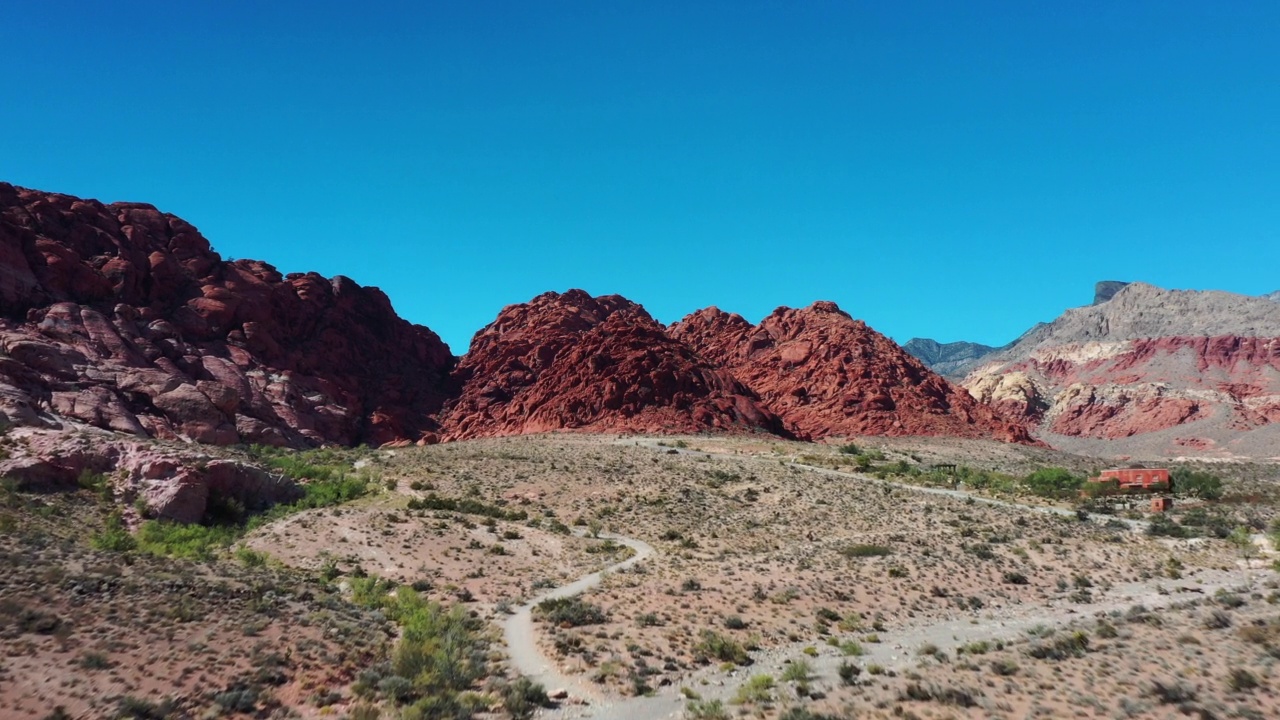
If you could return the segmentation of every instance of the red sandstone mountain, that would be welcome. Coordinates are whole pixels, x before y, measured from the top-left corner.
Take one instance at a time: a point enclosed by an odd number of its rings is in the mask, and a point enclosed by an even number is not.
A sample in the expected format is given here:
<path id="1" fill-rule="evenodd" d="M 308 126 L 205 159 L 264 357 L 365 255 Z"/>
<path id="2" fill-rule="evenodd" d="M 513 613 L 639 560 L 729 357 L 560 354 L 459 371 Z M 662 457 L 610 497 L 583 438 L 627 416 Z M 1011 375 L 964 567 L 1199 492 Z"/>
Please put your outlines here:
<path id="1" fill-rule="evenodd" d="M 777 417 L 762 407 L 755 395 L 726 372 L 707 363 L 683 344 L 672 339 L 642 307 L 616 295 L 593 298 L 579 289 L 563 293 L 545 293 L 526 303 L 506 307 L 494 322 L 477 333 L 454 374 L 462 395 L 448 404 L 440 420 L 447 440 L 572 429 L 600 432 L 693 432 L 705 430 L 760 430 L 789 436 Z"/>
<path id="2" fill-rule="evenodd" d="M 1032 330 L 1008 348 L 990 356 L 964 380 L 973 395 L 1010 413 L 1026 416 L 1054 446 L 1086 452 L 1161 455 L 1207 452 L 1250 456 L 1273 455 L 1280 432 L 1280 305 L 1271 300 L 1213 291 L 1171 291 L 1136 282 L 1123 288 L 1104 302 L 1069 310 L 1055 321 Z"/>
<path id="3" fill-rule="evenodd" d="M 59 416 L 126 433 L 221 444 L 244 442 L 297 445 L 320 443 L 380 443 L 434 429 L 433 415 L 443 403 L 453 358 L 436 334 L 398 318 L 381 290 L 362 287 L 347 278 L 302 274 L 283 276 L 266 262 L 222 260 L 193 226 L 148 204 L 104 203 L 0 184 L 0 421 L 56 427 Z"/>
<path id="4" fill-rule="evenodd" d="M 754 327 L 740 316 L 709 308 L 692 314 L 670 328 L 670 335 L 694 348 L 703 358 L 726 369 L 759 395 L 767 408 L 804 434 L 812 437 L 870 435 L 938 435 L 993 438 L 1013 442 L 1032 442 L 1024 427 L 1007 419 L 934 373 L 888 338 L 840 310 L 833 302 L 818 302 L 805 309 L 780 308 Z"/>

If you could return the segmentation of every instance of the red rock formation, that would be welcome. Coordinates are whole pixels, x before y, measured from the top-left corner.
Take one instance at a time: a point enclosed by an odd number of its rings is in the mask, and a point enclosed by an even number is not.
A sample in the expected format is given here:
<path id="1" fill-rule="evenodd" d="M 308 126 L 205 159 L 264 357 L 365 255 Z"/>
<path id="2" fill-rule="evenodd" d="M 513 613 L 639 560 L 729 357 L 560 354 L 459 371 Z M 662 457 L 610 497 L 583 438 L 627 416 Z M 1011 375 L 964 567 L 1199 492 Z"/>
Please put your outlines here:
<path id="1" fill-rule="evenodd" d="M 97 432 L 74 434 L 58 431 L 32 430 L 24 433 L 22 442 L 14 445 L 9 457 L 0 460 L 0 475 L 17 481 L 19 489 L 44 492 L 74 489 L 83 471 L 103 473 L 113 495 L 129 508 L 145 507 L 150 516 L 187 523 L 218 518 L 211 516 L 234 502 L 242 511 L 260 511 L 276 503 L 293 501 L 301 495 L 301 489 L 291 480 L 243 463 L 204 456 L 183 448 L 119 439 Z"/>
<path id="2" fill-rule="evenodd" d="M 528 303 L 506 307 L 494 322 L 476 334 L 454 375 L 462 394 L 447 405 L 441 421 L 446 440 L 570 429 L 598 432 L 693 432 L 712 429 L 737 431 L 760 430 L 788 435 L 775 415 L 764 409 L 753 394 L 728 373 L 709 364 L 673 338 L 638 305 L 616 295 L 593 298 L 579 289 L 561 293 L 544 293 Z"/>
<path id="3" fill-rule="evenodd" d="M 340 276 L 329 280 L 313 273 L 283 276 L 268 264 L 254 261 L 224 262 L 192 225 L 146 204 L 109 204 L 0 185 L 0 422 L 54 425 L 59 416 L 126 433 L 222 444 L 241 442 L 288 444 L 381 442 L 416 437 L 435 427 L 432 417 L 447 396 L 446 381 L 454 359 L 435 333 L 397 318 L 385 294 Z"/>
<path id="4" fill-rule="evenodd" d="M 692 314 L 670 328 L 671 336 L 692 346 L 704 359 L 725 368 L 760 396 L 767 408 L 810 437 L 873 435 L 938 435 L 993 438 L 1011 442 L 1032 442 L 1024 427 L 1007 419 L 934 373 L 887 338 L 844 313 L 832 302 L 819 302 L 801 310 L 779 308 L 755 327 L 736 314 L 727 314 L 713 307 Z"/>

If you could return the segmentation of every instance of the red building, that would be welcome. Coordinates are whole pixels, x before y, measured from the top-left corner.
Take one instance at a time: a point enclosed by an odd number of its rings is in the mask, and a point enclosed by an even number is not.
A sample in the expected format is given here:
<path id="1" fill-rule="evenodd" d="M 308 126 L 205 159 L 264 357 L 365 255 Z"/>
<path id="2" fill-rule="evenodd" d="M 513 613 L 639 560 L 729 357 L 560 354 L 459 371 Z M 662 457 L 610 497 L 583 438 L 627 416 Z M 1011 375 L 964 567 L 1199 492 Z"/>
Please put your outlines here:
<path id="1" fill-rule="evenodd" d="M 1171 489 L 1169 470 L 1162 468 L 1126 468 L 1103 470 L 1097 478 L 1090 478 L 1090 482 L 1115 482 L 1120 490 L 1164 490 Z"/>

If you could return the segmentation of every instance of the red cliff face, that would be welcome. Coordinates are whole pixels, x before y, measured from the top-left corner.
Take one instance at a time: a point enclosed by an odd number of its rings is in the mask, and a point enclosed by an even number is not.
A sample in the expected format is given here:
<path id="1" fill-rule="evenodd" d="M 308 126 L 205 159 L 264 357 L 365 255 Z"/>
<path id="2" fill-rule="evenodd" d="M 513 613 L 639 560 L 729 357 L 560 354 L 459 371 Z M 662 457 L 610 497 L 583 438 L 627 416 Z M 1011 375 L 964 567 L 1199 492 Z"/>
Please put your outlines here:
<path id="1" fill-rule="evenodd" d="M 267 263 L 251 261 L 224 262 L 192 225 L 147 205 L 122 203 L 108 205 L 63 195 L 27 190 L 0 183 L 0 413 L 12 422 L 51 425 L 57 415 L 121 432 L 221 444 L 244 442 L 296 445 L 319 443 L 379 443 L 402 437 L 415 437 L 435 427 L 432 417 L 443 402 L 453 358 L 435 333 L 397 318 L 385 294 L 342 277 L 327 279 L 315 274 L 282 275 Z"/>
<path id="2" fill-rule="evenodd" d="M 929 370 L 892 341 L 844 313 L 832 302 L 820 302 L 801 310 L 780 308 L 755 327 L 740 317 L 711 308 L 690 315 L 670 328 L 670 335 L 694 348 L 705 359 L 725 368 L 760 396 L 766 407 L 802 433 L 816 439 L 828 436 L 879 435 L 936 435 L 989 438 L 1013 442 L 1032 442 L 1024 427 L 1011 421 Z"/>
<path id="3" fill-rule="evenodd" d="M 446 440 L 570 429 L 598 432 L 693 432 L 712 429 L 741 431 L 756 430 L 788 434 L 776 416 L 763 408 L 754 395 L 728 373 L 709 364 L 671 337 L 638 305 L 616 295 L 594 298 L 579 289 L 561 293 L 544 293 L 528 303 L 506 307 L 492 324 L 477 333 L 454 375 L 462 394 L 447 405 L 441 420 Z"/>

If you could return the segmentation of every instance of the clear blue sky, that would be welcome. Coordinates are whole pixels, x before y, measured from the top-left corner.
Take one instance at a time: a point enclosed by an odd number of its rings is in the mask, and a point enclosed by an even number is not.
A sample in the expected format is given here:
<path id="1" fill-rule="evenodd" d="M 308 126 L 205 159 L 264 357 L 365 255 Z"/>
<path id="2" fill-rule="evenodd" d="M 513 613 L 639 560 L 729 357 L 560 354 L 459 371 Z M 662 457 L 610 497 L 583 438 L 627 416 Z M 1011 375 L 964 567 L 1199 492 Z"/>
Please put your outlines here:
<path id="1" fill-rule="evenodd" d="M 439 332 L 457 354 L 501 307 L 552 289 L 626 294 L 665 323 L 712 303 L 756 321 L 775 307 L 829 299 L 901 342 L 915 335 L 1003 344 L 1033 323 L 1090 300 L 1095 279 L 1141 280 L 1176 288 L 1214 288 L 1256 294 L 1280 287 L 1280 3 L 1270 2 L 552 2 L 64 2 L 0 4 L 0 180 L 99 199 L 149 202 L 194 222 L 225 256 L 263 258 L 285 271 L 316 270 L 384 288 L 401 314 Z"/>

